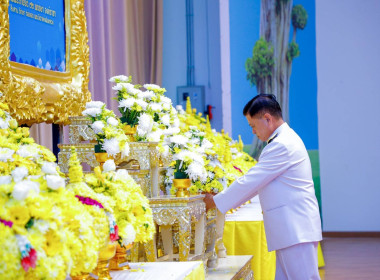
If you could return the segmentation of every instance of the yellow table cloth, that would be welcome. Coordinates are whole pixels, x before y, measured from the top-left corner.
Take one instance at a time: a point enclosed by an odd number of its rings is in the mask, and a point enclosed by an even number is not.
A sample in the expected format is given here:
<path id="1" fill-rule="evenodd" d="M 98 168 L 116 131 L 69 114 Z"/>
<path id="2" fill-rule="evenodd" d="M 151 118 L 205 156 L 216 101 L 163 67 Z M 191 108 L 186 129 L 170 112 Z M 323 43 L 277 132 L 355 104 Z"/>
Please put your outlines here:
<path id="1" fill-rule="evenodd" d="M 254 279 L 261 280 L 259 279 L 267 280 L 274 279 L 275 273 L 276 261 L 275 252 L 268 252 L 264 227 L 264 224 L 262 220 L 261 208 L 257 199 L 254 199 L 251 204 L 245 205 L 232 214 L 227 214 L 224 230 L 223 239 L 224 244 L 227 250 L 227 255 L 253 255 L 252 263 L 251 263 L 254 274 Z M 319 243 L 318 250 L 318 266 L 321 267 L 325 265 L 321 248 Z"/>

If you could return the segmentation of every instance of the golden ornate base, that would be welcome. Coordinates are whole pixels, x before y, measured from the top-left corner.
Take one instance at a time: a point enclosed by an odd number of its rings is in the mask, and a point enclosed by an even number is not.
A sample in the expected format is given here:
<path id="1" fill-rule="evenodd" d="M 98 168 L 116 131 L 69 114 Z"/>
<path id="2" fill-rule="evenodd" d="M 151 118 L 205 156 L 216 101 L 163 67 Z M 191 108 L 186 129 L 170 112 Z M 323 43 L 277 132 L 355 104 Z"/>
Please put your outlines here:
<path id="1" fill-rule="evenodd" d="M 118 244 L 116 248 L 116 253 L 114 257 L 110 260 L 109 266 L 109 270 L 129 270 L 130 268 L 131 267 L 127 264 L 122 266 L 119 265 L 128 261 L 126 255 L 128 250 L 129 250 L 132 248 L 133 244 L 129 244 L 126 248 L 120 246 L 120 244 Z"/>
<path id="2" fill-rule="evenodd" d="M 116 252 L 116 247 L 117 243 L 111 243 L 100 249 L 99 255 L 98 264 L 97 266 L 93 272 L 93 274 L 97 275 L 99 280 L 108 280 L 112 279 L 109 273 L 109 270 L 107 266 L 110 259 L 114 257 Z"/>

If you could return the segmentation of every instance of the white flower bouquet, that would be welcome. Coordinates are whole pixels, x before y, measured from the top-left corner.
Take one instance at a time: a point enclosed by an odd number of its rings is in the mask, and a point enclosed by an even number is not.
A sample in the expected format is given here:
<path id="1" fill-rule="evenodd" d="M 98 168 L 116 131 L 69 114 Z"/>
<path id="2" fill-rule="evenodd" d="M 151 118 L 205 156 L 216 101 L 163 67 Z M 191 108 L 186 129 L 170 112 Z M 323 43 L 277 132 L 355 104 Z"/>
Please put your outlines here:
<path id="1" fill-rule="evenodd" d="M 107 152 L 108 155 L 114 156 L 120 153 L 122 157 L 128 156 L 129 152 L 128 138 L 127 137 L 122 129 L 121 123 L 114 113 L 113 111 L 106 109 L 106 105 L 100 101 L 91 101 L 86 104 L 86 109 L 82 113 L 83 115 L 88 117 L 92 122 L 91 127 L 95 134 L 97 139 L 98 145 L 95 146 L 95 152 Z"/>

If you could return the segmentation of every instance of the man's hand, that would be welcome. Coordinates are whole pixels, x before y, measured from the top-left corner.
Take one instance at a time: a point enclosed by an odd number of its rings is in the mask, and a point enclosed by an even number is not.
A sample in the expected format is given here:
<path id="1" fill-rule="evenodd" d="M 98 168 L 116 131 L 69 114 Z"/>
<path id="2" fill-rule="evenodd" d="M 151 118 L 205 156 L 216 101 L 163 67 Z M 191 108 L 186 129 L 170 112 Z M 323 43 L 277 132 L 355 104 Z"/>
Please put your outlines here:
<path id="1" fill-rule="evenodd" d="M 206 212 L 210 209 L 212 209 L 216 207 L 213 197 L 215 195 L 209 194 L 211 193 L 206 193 L 204 199 L 204 201 L 206 205 Z"/>

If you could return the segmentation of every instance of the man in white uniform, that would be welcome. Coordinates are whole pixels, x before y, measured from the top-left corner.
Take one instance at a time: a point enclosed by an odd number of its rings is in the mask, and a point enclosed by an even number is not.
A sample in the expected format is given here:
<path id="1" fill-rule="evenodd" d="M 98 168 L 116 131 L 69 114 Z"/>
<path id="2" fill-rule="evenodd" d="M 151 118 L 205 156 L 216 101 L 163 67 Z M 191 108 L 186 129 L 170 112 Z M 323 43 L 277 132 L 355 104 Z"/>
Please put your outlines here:
<path id="1" fill-rule="evenodd" d="M 300 138 L 282 119 L 282 111 L 274 95 L 260 94 L 248 102 L 243 111 L 254 134 L 261 140 L 268 141 L 260 156 L 257 164 L 246 173 L 218 195 L 214 196 L 207 194 L 205 198 L 206 209 L 217 207 L 222 213 L 226 213 L 229 209 L 237 207 L 258 194 L 263 212 L 264 223 L 268 247 L 268 251 L 276 250 L 276 279 L 298 279 L 302 280 L 315 279 L 320 279 L 318 271 L 317 246 L 322 237 L 320 215 L 312 178 L 311 165 L 305 146 Z"/>

